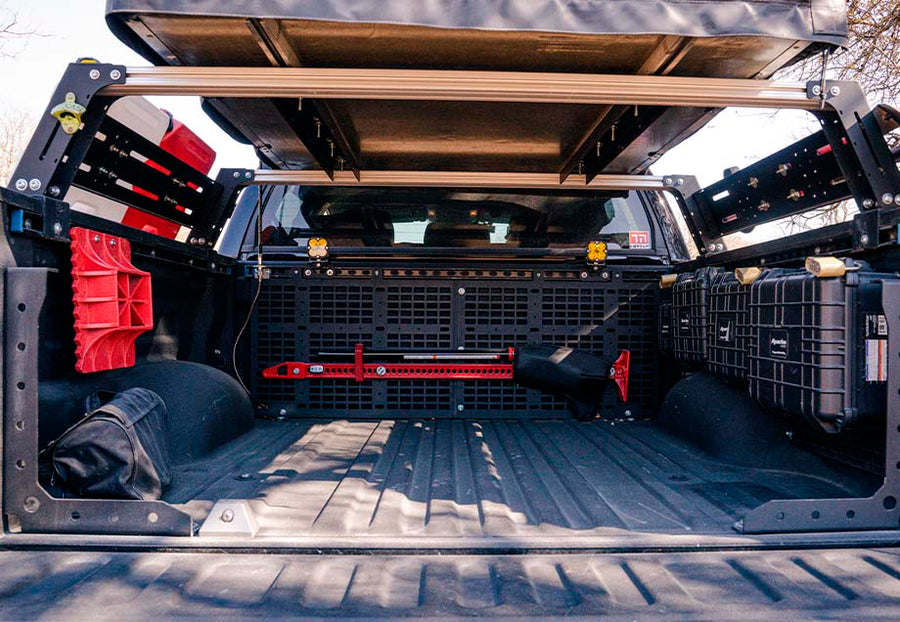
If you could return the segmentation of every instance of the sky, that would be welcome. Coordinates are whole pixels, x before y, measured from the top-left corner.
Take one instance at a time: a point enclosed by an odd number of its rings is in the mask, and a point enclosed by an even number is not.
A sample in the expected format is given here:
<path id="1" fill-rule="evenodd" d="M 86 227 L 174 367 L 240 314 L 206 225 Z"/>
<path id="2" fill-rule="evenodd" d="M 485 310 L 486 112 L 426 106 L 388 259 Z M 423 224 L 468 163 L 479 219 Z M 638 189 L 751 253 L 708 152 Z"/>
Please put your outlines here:
<path id="1" fill-rule="evenodd" d="M 90 56 L 104 62 L 134 66 L 150 64 L 115 37 L 107 28 L 104 18 L 105 0 L 0 0 L 0 7 L 17 13 L 23 28 L 36 28 L 42 36 L 33 37 L 18 50 L 15 59 L 0 59 L 0 76 L 7 88 L 0 91 L 0 106 L 11 106 L 28 110 L 37 117 L 42 113 L 66 65 L 79 57 Z M 722 113 L 697 134 L 662 157 L 653 168 L 655 174 L 695 174 L 703 187 L 720 179 L 725 168 L 732 166 L 743 167 L 809 134 L 812 118 L 803 112 L 784 111 L 774 114 L 770 111 L 732 109 Z M 156 98 L 149 98 L 186 124 L 217 151 L 217 158 L 212 174 L 220 167 L 255 167 L 257 163 L 252 148 L 234 143 L 201 110 L 198 98 Z"/>

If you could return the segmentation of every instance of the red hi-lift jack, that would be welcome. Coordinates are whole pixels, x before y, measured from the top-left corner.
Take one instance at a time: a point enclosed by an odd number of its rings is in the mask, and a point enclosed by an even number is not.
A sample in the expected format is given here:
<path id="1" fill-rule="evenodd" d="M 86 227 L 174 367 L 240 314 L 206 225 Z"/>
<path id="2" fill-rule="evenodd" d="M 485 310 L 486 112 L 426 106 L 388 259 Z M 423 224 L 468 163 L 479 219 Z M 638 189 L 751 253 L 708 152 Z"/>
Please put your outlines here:
<path id="1" fill-rule="evenodd" d="M 369 380 L 421 379 L 438 380 L 510 380 L 535 387 L 534 378 L 520 378 L 523 372 L 516 367 L 516 348 L 510 348 L 504 352 L 456 352 L 431 354 L 389 352 L 365 354 L 363 344 L 355 344 L 352 363 L 329 363 L 285 362 L 269 367 L 262 372 L 263 378 L 280 380 L 341 379 L 362 382 Z M 585 373 L 580 376 L 588 380 L 610 380 L 616 385 L 618 395 L 622 402 L 627 402 L 630 352 L 624 349 L 610 367 L 608 373 Z M 387 358 L 392 357 L 404 360 L 451 361 L 456 362 L 392 363 L 369 363 L 365 361 L 366 356 Z M 563 361 L 568 353 L 577 352 L 566 348 L 559 348 L 553 354 Z M 350 353 L 319 353 L 326 357 L 350 357 Z M 465 363 L 473 360 L 496 361 L 485 363 Z M 521 351 L 542 346 L 524 346 Z"/>

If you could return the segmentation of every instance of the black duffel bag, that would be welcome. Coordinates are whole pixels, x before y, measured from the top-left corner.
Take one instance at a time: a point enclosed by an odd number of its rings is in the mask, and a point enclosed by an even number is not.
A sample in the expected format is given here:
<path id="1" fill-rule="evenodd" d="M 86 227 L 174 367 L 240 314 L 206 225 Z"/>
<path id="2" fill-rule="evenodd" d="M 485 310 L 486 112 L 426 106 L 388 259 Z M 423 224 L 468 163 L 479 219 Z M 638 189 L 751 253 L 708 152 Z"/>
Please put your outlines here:
<path id="1" fill-rule="evenodd" d="M 142 388 L 132 388 L 119 393 L 99 391 L 86 399 L 87 414 L 48 446 L 42 453 L 49 455 L 53 484 L 61 486 L 68 494 L 82 498 L 108 498 L 150 500 L 159 500 L 163 489 L 171 483 L 171 466 L 167 442 L 167 412 L 165 404 L 156 393 Z"/>

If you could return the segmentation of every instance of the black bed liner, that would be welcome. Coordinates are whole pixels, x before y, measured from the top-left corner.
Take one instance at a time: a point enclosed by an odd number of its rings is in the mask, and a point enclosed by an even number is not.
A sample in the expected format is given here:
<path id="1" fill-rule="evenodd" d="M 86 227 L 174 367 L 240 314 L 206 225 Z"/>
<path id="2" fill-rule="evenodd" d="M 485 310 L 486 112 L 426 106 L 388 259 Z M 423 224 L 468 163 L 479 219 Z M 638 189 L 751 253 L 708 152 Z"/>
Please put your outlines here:
<path id="1" fill-rule="evenodd" d="M 449 555 L 375 556 L 367 555 L 261 555 L 214 552 L 203 554 L 152 552 L 0 552 L 0 616 L 6 619 L 208 619 L 213 620 L 410 617 L 457 619 L 470 616 L 555 619 L 562 616 L 594 619 L 631 620 L 663 615 L 668 620 L 853 619 L 896 620 L 900 614 L 900 561 L 896 551 L 861 548 L 853 550 L 812 550 L 678 553 L 479 556 Z"/>
<path id="2" fill-rule="evenodd" d="M 714 460 L 648 422 L 631 421 L 579 423 L 573 420 L 383 420 L 377 421 L 319 420 L 259 421 L 255 429 L 206 458 L 181 469 L 165 499 L 190 513 L 199 522 L 205 519 L 214 502 L 221 499 L 247 499 L 259 525 L 258 537 L 347 537 L 406 539 L 410 547 L 433 538 L 467 536 L 464 543 L 497 539 L 525 549 L 536 538 L 560 536 L 575 547 L 579 537 L 645 532 L 660 534 L 736 534 L 732 526 L 747 511 L 772 498 L 837 497 L 868 494 L 864 480 L 850 476 L 816 477 L 798 472 L 730 465 Z"/>
<path id="3" fill-rule="evenodd" d="M 843 3 L 829 0 L 707 2 L 682 0 L 560 2 L 553 0 L 522 3 L 455 0 L 262 2 L 134 0 L 109 0 L 106 19 L 117 36 L 156 65 L 345 67 L 379 69 L 403 68 L 633 74 L 763 79 L 800 57 L 846 43 L 846 13 Z M 649 107 L 627 117 L 623 106 L 371 101 L 308 101 L 307 107 L 325 127 L 348 166 L 363 169 L 481 170 L 567 173 L 615 122 L 619 136 L 601 152 L 603 172 L 642 172 L 664 152 L 698 129 L 715 111 L 710 109 Z M 207 108 L 222 125 L 236 130 L 259 149 L 264 161 L 277 168 L 315 168 L 299 137 L 305 132 L 297 118 L 297 102 L 272 99 L 209 99 Z"/>

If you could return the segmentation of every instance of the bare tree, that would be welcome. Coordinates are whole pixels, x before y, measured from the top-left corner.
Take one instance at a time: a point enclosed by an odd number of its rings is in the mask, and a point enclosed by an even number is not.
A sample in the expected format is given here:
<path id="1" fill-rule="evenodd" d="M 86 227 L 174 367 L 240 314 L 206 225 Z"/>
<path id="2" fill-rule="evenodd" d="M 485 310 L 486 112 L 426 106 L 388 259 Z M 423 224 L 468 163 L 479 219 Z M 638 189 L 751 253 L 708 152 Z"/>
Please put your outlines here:
<path id="1" fill-rule="evenodd" d="M 18 13 L 8 8 L 5 3 L 0 2 L 0 59 L 8 59 L 13 58 L 19 53 L 26 42 L 31 38 L 35 36 L 44 36 L 36 29 L 27 25 L 23 25 L 20 21 Z"/>
<path id="2" fill-rule="evenodd" d="M 22 108 L 6 108 L 0 116 L 0 186 L 8 186 L 14 169 L 24 150 L 36 125 L 36 118 Z"/>
<path id="3" fill-rule="evenodd" d="M 826 76 L 830 79 L 859 81 L 871 102 L 900 105 L 900 0 L 848 0 L 849 47 L 836 53 L 828 59 Z M 780 227 L 788 235 L 801 231 L 846 221 L 859 211 L 853 201 L 844 201 L 791 217 Z M 823 63 L 821 56 L 813 56 L 783 71 L 782 77 L 805 80 L 821 77 Z M 900 143 L 900 134 L 893 132 L 885 138 L 892 147 Z"/>

